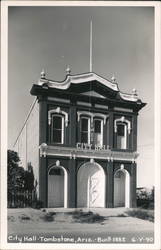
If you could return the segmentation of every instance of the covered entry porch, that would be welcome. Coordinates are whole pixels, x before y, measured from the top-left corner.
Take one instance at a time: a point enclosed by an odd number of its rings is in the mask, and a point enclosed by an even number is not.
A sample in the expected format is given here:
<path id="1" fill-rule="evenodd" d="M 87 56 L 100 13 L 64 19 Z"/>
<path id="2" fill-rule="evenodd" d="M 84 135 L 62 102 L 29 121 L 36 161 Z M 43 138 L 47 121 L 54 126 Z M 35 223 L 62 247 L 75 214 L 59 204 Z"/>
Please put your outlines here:
<path id="1" fill-rule="evenodd" d="M 65 163 L 63 167 L 60 160 L 58 167 L 58 163 L 49 168 L 48 175 L 48 189 L 47 196 L 48 200 L 47 207 L 76 208 L 91 208 L 124 207 L 135 207 L 135 198 L 136 192 L 134 180 L 134 176 L 126 169 L 128 167 L 126 165 L 122 164 L 115 166 L 115 163 L 110 164 L 110 166 L 107 165 L 106 169 L 99 163 L 92 160 L 79 165 L 73 174 L 72 169 L 66 169 Z M 73 169 L 75 169 L 74 164 L 73 165 Z M 73 176 L 75 177 L 73 180 Z"/>

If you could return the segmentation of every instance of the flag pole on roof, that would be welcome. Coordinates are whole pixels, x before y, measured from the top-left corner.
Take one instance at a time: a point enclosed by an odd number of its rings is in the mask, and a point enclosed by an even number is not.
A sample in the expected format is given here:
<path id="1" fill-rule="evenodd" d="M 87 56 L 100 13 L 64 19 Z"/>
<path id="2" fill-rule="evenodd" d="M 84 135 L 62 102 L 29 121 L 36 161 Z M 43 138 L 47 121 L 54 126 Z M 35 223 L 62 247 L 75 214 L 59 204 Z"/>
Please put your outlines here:
<path id="1" fill-rule="evenodd" d="M 90 72 L 92 72 L 92 20 L 91 18 L 90 25 Z"/>

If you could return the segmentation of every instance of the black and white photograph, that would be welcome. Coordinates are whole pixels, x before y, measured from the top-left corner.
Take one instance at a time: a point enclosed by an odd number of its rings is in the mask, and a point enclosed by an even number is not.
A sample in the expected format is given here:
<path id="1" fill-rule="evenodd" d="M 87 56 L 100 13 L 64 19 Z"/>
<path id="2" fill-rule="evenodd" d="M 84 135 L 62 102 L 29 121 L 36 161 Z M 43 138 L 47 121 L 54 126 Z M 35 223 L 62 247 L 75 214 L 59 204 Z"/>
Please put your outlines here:
<path id="1" fill-rule="evenodd" d="M 160 160 L 155 150 L 159 153 L 160 117 L 159 87 L 156 55 L 157 37 L 156 18 L 158 14 L 158 4 L 153 2 L 136 4 L 111 4 L 107 2 L 65 2 L 61 3 L 52 1 L 44 3 L 23 1 L 21 3 L 4 1 L 2 5 L 2 32 L 4 36 L 2 40 L 2 47 L 6 44 L 1 57 L 3 81 L 1 81 L 2 99 L 1 118 L 2 151 L 1 191 L 3 220 L 2 231 L 3 238 L 2 249 L 31 249 L 35 247 L 39 249 L 77 249 L 98 249 L 159 249 L 159 220 L 160 198 L 159 191 Z"/>

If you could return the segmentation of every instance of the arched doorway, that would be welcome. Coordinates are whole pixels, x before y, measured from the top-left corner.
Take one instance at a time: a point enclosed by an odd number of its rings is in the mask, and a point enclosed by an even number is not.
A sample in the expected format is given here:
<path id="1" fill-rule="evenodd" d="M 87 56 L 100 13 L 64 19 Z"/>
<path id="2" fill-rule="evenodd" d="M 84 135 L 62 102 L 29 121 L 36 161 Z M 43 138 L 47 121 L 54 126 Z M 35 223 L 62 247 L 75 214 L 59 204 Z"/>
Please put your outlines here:
<path id="1" fill-rule="evenodd" d="M 103 168 L 98 164 L 89 162 L 84 164 L 79 168 L 77 176 L 77 207 L 105 207 L 105 174 Z"/>
<path id="2" fill-rule="evenodd" d="M 117 170 L 114 176 L 114 207 L 125 207 L 129 208 L 130 206 L 130 176 L 127 170 L 123 169 L 118 169 L 120 170 Z"/>
<path id="3" fill-rule="evenodd" d="M 48 207 L 67 207 L 67 172 L 65 168 L 61 166 L 54 166 L 50 168 L 48 172 Z"/>

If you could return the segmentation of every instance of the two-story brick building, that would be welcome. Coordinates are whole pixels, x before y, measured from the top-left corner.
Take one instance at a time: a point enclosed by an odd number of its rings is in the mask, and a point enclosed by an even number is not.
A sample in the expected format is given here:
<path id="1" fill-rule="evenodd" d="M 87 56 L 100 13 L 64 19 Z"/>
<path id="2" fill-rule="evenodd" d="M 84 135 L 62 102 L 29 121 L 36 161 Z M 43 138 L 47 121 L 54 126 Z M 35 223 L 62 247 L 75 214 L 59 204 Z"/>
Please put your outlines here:
<path id="1" fill-rule="evenodd" d="M 36 98 L 23 127 L 15 143 L 15 148 L 19 153 L 23 166 L 27 166 L 30 162 L 33 167 L 39 199 L 43 201 L 44 207 L 116 207 L 121 206 L 132 207 L 136 207 L 136 174 L 137 168 L 136 164 L 137 152 L 137 122 L 138 112 L 146 105 L 139 99 L 135 90 L 130 94 L 125 94 L 120 91 L 114 77 L 109 81 L 92 72 L 75 75 L 71 75 L 68 68 L 65 81 L 59 82 L 47 79 L 44 72 L 41 73 L 41 77 L 38 83 L 32 86 L 31 92 Z"/>

